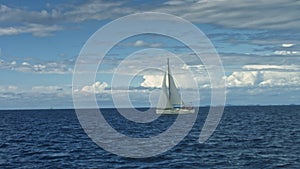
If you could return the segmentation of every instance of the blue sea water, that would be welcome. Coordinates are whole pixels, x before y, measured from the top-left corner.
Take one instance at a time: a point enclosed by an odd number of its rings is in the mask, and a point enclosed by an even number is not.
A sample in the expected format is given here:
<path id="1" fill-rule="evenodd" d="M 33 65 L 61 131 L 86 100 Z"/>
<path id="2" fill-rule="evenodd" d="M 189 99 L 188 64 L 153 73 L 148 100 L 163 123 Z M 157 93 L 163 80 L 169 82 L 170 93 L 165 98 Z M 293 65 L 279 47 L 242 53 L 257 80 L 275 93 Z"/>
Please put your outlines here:
<path id="1" fill-rule="evenodd" d="M 138 159 L 121 157 L 110 153 L 104 150 L 96 144 L 86 135 L 79 122 L 74 110 L 4 110 L 0 111 L 0 168 L 140 168 L 252 168 L 300 168 L 300 106 L 235 106 L 231 107 L 226 107 L 221 121 L 218 127 L 209 140 L 199 145 L 198 138 L 209 108 L 201 108 L 196 122 L 190 133 L 179 144 L 163 154 L 154 157 Z M 151 123 L 142 125 L 127 121 L 114 109 L 103 109 L 102 113 L 110 124 L 115 127 L 117 131 L 135 137 L 150 137 L 167 129 L 174 121 L 177 116 L 163 116 Z"/>

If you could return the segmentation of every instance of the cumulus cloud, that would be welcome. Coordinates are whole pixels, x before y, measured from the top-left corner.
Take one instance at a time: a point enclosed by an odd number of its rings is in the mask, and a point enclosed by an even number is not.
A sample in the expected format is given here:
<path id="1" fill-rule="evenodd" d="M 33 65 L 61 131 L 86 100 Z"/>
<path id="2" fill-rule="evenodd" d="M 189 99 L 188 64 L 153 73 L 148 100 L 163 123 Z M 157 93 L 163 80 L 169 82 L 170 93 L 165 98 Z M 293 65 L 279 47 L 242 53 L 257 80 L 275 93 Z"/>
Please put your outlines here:
<path id="1" fill-rule="evenodd" d="M 91 93 L 95 93 L 98 94 L 103 92 L 108 85 L 106 82 L 102 82 L 102 83 L 98 81 L 96 82 L 95 83 L 91 85 L 87 85 L 83 87 L 79 90 L 75 91 L 76 92 Z"/>
<path id="2" fill-rule="evenodd" d="M 225 77 L 227 86 L 230 87 L 269 87 L 284 86 L 288 87 L 293 86 L 299 86 L 300 82 L 300 76 L 299 67 L 295 65 L 281 65 L 283 66 L 277 65 L 245 65 L 241 71 L 235 71 L 230 75 Z"/>
<path id="3" fill-rule="evenodd" d="M 257 78 L 258 72 L 252 71 L 245 71 L 247 72 L 242 71 L 240 72 L 234 72 L 226 78 L 226 85 L 229 87 L 236 87 L 253 86 L 255 83 Z"/>
<path id="4" fill-rule="evenodd" d="M 244 65 L 241 70 L 235 71 L 224 77 L 225 82 L 227 87 L 232 88 L 251 88 L 284 86 L 288 87 L 295 86 L 299 86 L 300 82 L 300 67 L 297 65 Z M 192 83 L 195 82 L 197 83 L 199 89 L 204 89 L 211 88 L 210 79 L 203 65 L 195 65 L 191 66 L 183 65 L 183 68 L 191 70 L 194 73 L 192 78 L 187 77 L 184 73 L 175 74 L 174 78 L 178 87 L 185 89 L 189 88 L 193 88 Z M 143 76 L 143 81 L 140 85 L 147 88 L 161 88 L 161 85 L 163 76 L 162 74 L 158 75 L 159 74 L 153 75 L 148 74 Z"/>
<path id="5" fill-rule="evenodd" d="M 294 46 L 294 44 L 290 43 L 285 43 L 281 45 L 283 46 L 282 47 L 288 48 Z"/>
<path id="6" fill-rule="evenodd" d="M 142 87 L 159 88 L 160 88 L 162 84 L 163 76 L 159 75 L 144 75 L 143 78 L 144 80 L 141 84 Z"/>
<path id="7" fill-rule="evenodd" d="M 176 72 L 175 74 L 173 73 L 172 75 L 177 87 L 183 89 L 193 89 L 197 88 L 197 86 L 196 84 L 202 85 L 205 83 L 209 83 L 209 79 L 205 78 L 202 79 L 199 74 L 190 74 L 186 72 L 182 72 L 178 74 Z M 161 88 L 163 79 L 163 74 L 159 74 L 161 75 L 143 75 L 143 82 L 139 85 L 146 88 Z M 204 79 L 206 80 L 203 80 Z"/>
<path id="8" fill-rule="evenodd" d="M 299 74 L 300 67 L 296 65 L 244 65 L 240 71 L 234 71 L 230 74 L 224 77 L 226 82 L 226 86 L 230 88 L 242 88 L 246 87 L 250 88 L 255 87 L 264 87 L 285 86 L 289 87 L 290 86 L 299 86 L 300 82 L 300 72 Z M 190 85 L 193 81 L 197 82 L 199 89 L 206 88 L 210 88 L 210 80 L 208 75 L 203 72 L 199 73 L 199 70 L 193 70 L 195 76 L 192 78 L 188 78 L 183 74 L 175 74 L 174 78 L 178 87 L 183 88 L 191 88 L 194 86 Z M 143 75 L 143 81 L 140 85 L 146 88 L 161 88 L 161 86 L 163 75 L 148 75 Z M 203 66 L 190 66 L 193 68 L 200 67 L 201 70 Z"/>
<path id="9" fill-rule="evenodd" d="M 264 73 L 263 71 L 264 77 L 264 81 L 261 82 L 260 81 L 259 86 L 266 86 L 270 87 L 279 86 L 300 86 L 300 72 L 289 72 L 271 71 L 265 71 Z"/>

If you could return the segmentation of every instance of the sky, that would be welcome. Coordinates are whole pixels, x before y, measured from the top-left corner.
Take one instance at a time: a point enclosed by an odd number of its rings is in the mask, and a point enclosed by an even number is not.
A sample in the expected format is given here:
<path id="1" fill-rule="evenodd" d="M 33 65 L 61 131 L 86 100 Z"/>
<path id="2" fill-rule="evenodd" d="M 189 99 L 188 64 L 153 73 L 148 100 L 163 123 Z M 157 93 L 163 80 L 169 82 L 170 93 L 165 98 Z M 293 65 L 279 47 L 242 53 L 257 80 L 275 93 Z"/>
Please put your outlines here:
<path id="1" fill-rule="evenodd" d="M 128 93 L 133 106 L 153 106 L 161 87 L 163 72 L 152 70 L 145 70 L 137 72 L 147 65 L 153 65 L 165 70 L 167 57 L 171 57 L 172 53 L 181 58 L 185 58 L 188 63 L 182 63 L 178 60 L 174 59 L 170 61 L 174 76 L 181 91 L 186 91 L 186 96 L 192 96 L 193 91 L 185 75 L 181 73 L 188 69 L 192 74 L 200 94 L 200 102 L 191 98 L 186 97 L 186 101 L 194 105 L 206 106 L 211 104 L 211 95 L 210 80 L 205 66 L 200 62 L 193 62 L 194 53 L 179 41 L 172 38 L 150 34 L 133 36 L 120 42 L 106 54 L 98 70 L 94 81 L 72 89 L 72 81 L 76 60 L 86 41 L 99 29 L 114 20 L 127 15 L 144 12 L 160 12 L 175 15 L 191 22 L 207 36 L 218 53 L 224 67 L 226 90 L 226 105 L 276 105 L 299 104 L 300 96 L 300 1 L 296 0 L 259 0 L 188 0 L 184 1 L 174 0 L 150 1 L 134 0 L 130 1 L 62 0 L 41 1 L 37 0 L 24 1 L 18 0 L 1 0 L 0 8 L 0 109 L 62 108 L 73 108 L 72 92 L 82 95 L 83 101 L 95 91 L 97 100 L 100 107 L 113 107 L 112 93 L 120 96 Z M 116 88 L 112 89 L 112 84 L 114 75 L 120 79 L 134 76 L 129 85 L 119 80 Z M 156 48 L 170 51 L 170 55 L 162 56 L 159 52 L 148 54 L 142 50 Z M 123 62 L 123 69 L 117 74 L 116 70 Z M 96 64 L 92 61 L 85 64 Z M 121 26 L 118 31 L 123 32 Z M 136 54 L 131 57 L 132 52 Z"/>

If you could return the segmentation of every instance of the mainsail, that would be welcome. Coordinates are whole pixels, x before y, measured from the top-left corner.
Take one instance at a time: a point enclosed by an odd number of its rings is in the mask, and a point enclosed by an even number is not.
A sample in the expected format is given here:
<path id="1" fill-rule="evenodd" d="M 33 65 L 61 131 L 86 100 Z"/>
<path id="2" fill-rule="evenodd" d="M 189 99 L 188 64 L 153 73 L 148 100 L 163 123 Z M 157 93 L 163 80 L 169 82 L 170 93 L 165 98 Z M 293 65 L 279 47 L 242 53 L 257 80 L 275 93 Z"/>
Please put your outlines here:
<path id="1" fill-rule="evenodd" d="M 168 109 L 173 108 L 173 107 L 170 101 L 169 96 L 169 90 L 166 84 L 166 80 L 167 74 L 166 72 L 163 79 L 162 87 L 162 91 L 160 95 L 159 100 L 157 107 L 157 108 L 164 109 Z"/>

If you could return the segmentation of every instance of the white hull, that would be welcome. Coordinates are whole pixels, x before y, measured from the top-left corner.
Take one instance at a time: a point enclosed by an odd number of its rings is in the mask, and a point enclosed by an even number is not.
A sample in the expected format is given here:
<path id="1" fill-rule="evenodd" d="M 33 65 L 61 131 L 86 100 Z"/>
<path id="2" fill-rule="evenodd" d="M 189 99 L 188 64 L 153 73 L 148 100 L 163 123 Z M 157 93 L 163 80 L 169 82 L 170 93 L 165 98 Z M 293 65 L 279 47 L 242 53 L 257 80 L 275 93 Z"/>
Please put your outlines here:
<path id="1" fill-rule="evenodd" d="M 190 114 L 195 113 L 195 109 L 193 108 L 174 108 L 172 109 L 156 109 L 156 114 Z"/>

